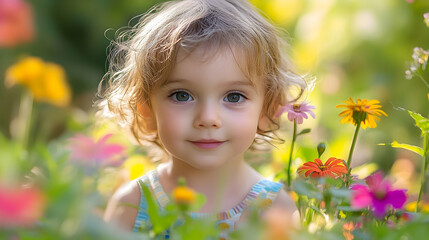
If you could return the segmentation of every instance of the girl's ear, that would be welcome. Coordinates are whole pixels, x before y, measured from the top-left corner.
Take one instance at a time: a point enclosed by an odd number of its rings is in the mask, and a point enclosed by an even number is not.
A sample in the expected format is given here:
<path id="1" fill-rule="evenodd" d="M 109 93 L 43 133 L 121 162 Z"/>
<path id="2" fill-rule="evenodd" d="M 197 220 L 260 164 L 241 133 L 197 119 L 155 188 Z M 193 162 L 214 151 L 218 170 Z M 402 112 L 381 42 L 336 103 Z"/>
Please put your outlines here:
<path id="1" fill-rule="evenodd" d="M 270 118 L 265 114 L 267 113 L 261 113 L 258 124 L 258 128 L 261 132 L 265 132 L 270 130 L 272 123 L 270 120 Z"/>
<path id="2" fill-rule="evenodd" d="M 261 113 L 258 124 L 258 129 L 263 132 L 272 131 L 273 129 L 278 127 L 278 121 L 277 116 L 276 116 L 281 107 L 281 105 L 276 106 L 278 107 L 273 107 L 273 109 L 261 112 Z"/>
<path id="3" fill-rule="evenodd" d="M 137 106 L 137 111 L 139 115 L 140 119 L 140 124 L 143 124 L 143 127 L 149 132 L 156 132 L 157 129 L 155 116 L 154 115 L 149 105 L 146 101 L 138 103 Z"/>

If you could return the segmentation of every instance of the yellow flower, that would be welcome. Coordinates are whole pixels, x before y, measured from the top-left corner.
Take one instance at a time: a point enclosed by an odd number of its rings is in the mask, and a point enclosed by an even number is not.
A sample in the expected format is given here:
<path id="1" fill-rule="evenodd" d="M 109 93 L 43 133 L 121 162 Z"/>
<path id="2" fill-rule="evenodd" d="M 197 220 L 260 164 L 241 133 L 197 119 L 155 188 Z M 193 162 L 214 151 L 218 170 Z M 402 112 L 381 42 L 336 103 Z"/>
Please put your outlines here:
<path id="1" fill-rule="evenodd" d="M 141 176 L 145 173 L 155 168 L 154 166 L 146 156 L 140 155 L 136 155 L 129 157 L 122 165 L 126 170 L 129 180 L 133 180 Z"/>
<path id="2" fill-rule="evenodd" d="M 351 97 L 347 101 L 343 101 L 348 105 L 337 105 L 336 108 L 343 108 L 341 107 L 348 108 L 339 114 L 340 117 L 344 117 L 341 120 L 341 124 L 347 123 L 351 123 L 357 125 L 359 122 L 363 129 L 370 128 L 374 128 L 377 126 L 375 120 L 380 120 L 379 116 L 383 115 L 387 116 L 387 114 L 379 108 L 382 106 L 377 104 L 381 103 L 377 100 L 357 99 L 356 104 Z"/>
<path id="3" fill-rule="evenodd" d="M 196 199 L 196 195 L 195 191 L 185 186 L 178 186 L 173 190 L 172 194 L 174 202 L 178 203 L 179 204 L 190 204 L 194 203 Z"/>
<path id="4" fill-rule="evenodd" d="M 417 202 L 415 201 L 408 203 L 405 208 L 407 211 L 411 212 L 415 212 L 416 210 Z M 420 205 L 422 207 L 421 210 L 423 213 L 429 213 L 429 203 L 420 202 L 419 206 Z"/>
<path id="5" fill-rule="evenodd" d="M 217 226 L 218 230 L 222 231 L 223 230 L 227 230 L 231 227 L 230 226 L 228 223 L 222 222 Z"/>
<path id="6" fill-rule="evenodd" d="M 20 84 L 28 88 L 33 95 L 36 101 L 43 101 L 61 107 L 63 107 L 69 104 L 71 96 L 71 90 L 67 83 L 64 69 L 57 64 L 45 62 L 42 59 L 34 57 L 27 57 L 6 70 L 6 78 L 5 82 L 7 87 L 11 87 L 17 84 Z"/>

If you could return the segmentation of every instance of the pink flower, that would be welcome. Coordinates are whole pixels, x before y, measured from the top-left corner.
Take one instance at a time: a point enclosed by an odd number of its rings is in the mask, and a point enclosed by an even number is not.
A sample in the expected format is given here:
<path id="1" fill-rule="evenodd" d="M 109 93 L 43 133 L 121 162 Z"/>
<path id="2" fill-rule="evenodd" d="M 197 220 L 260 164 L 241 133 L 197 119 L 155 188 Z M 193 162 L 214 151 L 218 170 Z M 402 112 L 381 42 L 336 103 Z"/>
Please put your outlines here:
<path id="1" fill-rule="evenodd" d="M 71 152 L 70 159 L 74 161 L 79 162 L 85 165 L 94 165 L 99 166 L 116 165 L 120 164 L 120 160 L 124 157 L 122 154 L 125 148 L 118 144 L 108 144 L 107 141 L 113 134 L 108 134 L 104 136 L 96 142 L 93 139 L 81 134 L 79 134 L 74 137 L 69 138 L 69 143 L 68 148 Z"/>
<path id="2" fill-rule="evenodd" d="M 429 26 L 429 12 L 428 12 L 423 15 L 425 24 L 426 24 L 428 28 Z"/>
<path id="3" fill-rule="evenodd" d="M 279 111 L 276 115 L 276 117 L 280 117 L 284 112 L 288 112 L 288 119 L 289 121 L 293 121 L 295 120 L 297 124 L 302 124 L 303 122 L 303 118 L 307 119 L 308 118 L 307 114 L 311 115 L 314 120 L 315 116 L 315 113 L 311 110 L 316 108 L 316 107 L 306 102 L 304 102 L 300 104 L 288 104 L 284 106 L 281 107 Z"/>
<path id="4" fill-rule="evenodd" d="M 27 42 L 32 40 L 34 36 L 34 32 L 32 10 L 29 4 L 21 0 L 0 0 L 0 47 L 12 47 L 24 42 Z"/>
<path id="5" fill-rule="evenodd" d="M 41 217 L 44 210 L 45 204 L 45 198 L 43 194 L 37 189 L 33 188 L 23 189 L 7 187 L 0 186 L 0 229 L 20 227 L 30 227 Z"/>
<path id="6" fill-rule="evenodd" d="M 387 180 L 383 180 L 383 175 L 379 172 L 369 176 L 365 179 L 367 186 L 363 184 L 355 184 L 351 187 L 352 191 L 352 197 L 351 206 L 356 209 L 361 209 L 369 207 L 370 209 L 376 217 L 380 218 L 384 217 L 391 207 L 394 209 L 401 209 L 404 205 L 406 201 L 407 197 L 404 189 L 397 190 L 393 190 L 391 183 Z"/>

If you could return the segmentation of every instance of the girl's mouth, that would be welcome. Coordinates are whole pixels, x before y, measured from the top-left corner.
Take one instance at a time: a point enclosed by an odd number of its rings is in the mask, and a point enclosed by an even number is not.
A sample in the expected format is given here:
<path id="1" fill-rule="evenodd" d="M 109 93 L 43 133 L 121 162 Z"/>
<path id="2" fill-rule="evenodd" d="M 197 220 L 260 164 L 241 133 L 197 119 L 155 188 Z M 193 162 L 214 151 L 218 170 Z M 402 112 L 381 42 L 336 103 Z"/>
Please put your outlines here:
<path id="1" fill-rule="evenodd" d="M 195 141 L 190 141 L 191 143 L 200 148 L 205 149 L 213 149 L 218 147 L 224 143 L 226 141 L 220 141 L 213 139 L 203 139 Z"/>

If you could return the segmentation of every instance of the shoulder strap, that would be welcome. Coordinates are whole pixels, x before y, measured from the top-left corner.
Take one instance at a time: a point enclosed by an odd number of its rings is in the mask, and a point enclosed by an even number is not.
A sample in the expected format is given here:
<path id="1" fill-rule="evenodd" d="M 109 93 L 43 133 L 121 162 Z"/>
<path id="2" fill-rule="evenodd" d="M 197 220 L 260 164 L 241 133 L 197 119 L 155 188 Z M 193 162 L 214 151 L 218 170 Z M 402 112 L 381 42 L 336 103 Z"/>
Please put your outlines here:
<path id="1" fill-rule="evenodd" d="M 263 202 L 261 204 L 263 208 L 267 208 L 271 206 L 278 194 L 281 189 L 282 189 L 283 185 L 280 183 L 275 182 L 267 179 L 263 179 L 260 183 L 262 186 L 262 188 L 258 195 L 258 199 Z"/>
<path id="2" fill-rule="evenodd" d="M 159 181 L 156 171 L 152 171 L 147 174 L 148 178 L 148 183 L 152 192 L 156 199 L 156 201 L 161 208 L 161 209 L 165 207 L 169 202 L 170 201 L 168 196 L 163 189 Z"/>
<path id="3" fill-rule="evenodd" d="M 133 232 L 138 232 L 140 227 L 143 223 L 144 226 L 149 220 L 149 217 L 147 213 L 147 203 L 145 199 L 144 194 L 142 190 L 142 186 L 145 185 L 150 188 L 150 184 L 147 175 L 145 175 L 137 179 L 137 182 L 139 186 L 140 192 L 140 200 L 138 213 L 135 222 L 133 229 Z"/>
<path id="4" fill-rule="evenodd" d="M 137 232 L 143 227 L 148 229 L 152 228 L 149 217 L 147 210 L 148 208 L 148 204 L 142 190 L 142 186 L 144 185 L 150 189 L 152 194 L 158 197 L 157 198 L 158 206 L 160 203 L 156 188 L 153 183 L 158 181 L 157 179 L 155 171 L 152 171 L 137 179 L 137 182 L 140 188 L 140 201 L 138 213 L 135 222 L 133 229 L 133 232 Z M 162 233 L 158 239 L 170 239 L 170 234 L 168 229 Z M 158 182 L 159 186 L 160 186 L 159 182 Z"/>

